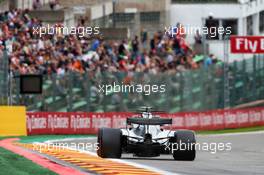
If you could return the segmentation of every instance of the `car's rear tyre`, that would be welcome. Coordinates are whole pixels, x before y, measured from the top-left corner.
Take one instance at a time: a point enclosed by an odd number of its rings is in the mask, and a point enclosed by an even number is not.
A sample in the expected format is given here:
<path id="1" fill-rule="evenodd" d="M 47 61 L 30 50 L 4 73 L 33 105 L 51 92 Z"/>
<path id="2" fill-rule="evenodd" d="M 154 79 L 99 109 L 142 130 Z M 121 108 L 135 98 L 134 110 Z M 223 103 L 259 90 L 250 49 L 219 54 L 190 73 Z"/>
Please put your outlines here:
<path id="1" fill-rule="evenodd" d="M 176 139 L 176 144 L 173 145 L 174 148 L 172 153 L 173 153 L 174 160 L 188 161 L 192 161 L 195 159 L 196 155 L 195 145 L 196 141 L 194 132 L 189 130 L 179 130 L 174 133 L 175 141 Z"/>
<path id="2" fill-rule="evenodd" d="M 121 143 L 122 133 L 120 129 L 106 128 L 100 128 L 98 132 L 98 148 L 97 152 L 98 156 L 102 157 L 103 158 L 120 158 L 121 156 L 122 150 Z"/>

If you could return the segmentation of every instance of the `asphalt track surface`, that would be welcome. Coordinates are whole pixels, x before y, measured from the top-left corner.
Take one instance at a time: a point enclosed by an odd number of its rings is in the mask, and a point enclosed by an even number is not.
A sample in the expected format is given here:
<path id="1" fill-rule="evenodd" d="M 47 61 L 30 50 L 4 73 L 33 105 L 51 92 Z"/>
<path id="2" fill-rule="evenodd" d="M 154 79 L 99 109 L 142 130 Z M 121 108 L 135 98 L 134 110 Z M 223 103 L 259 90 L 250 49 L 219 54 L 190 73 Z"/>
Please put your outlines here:
<path id="1" fill-rule="evenodd" d="M 123 154 L 121 159 L 127 162 L 131 162 L 157 168 L 165 171 L 177 174 L 196 175 L 221 175 L 225 174 L 236 175 L 264 175 L 264 132 L 251 132 L 247 133 L 232 134 L 216 135 L 197 135 L 197 143 L 210 145 L 212 143 L 231 143 L 231 151 L 219 151 L 213 154 L 213 148 L 211 151 L 205 150 L 197 150 L 196 158 L 195 161 L 188 162 L 186 161 L 174 161 L 172 155 L 163 155 L 159 157 L 151 158 L 142 158 L 134 157 L 129 154 Z M 90 139 L 85 139 L 65 140 L 60 142 L 67 143 L 96 143 L 96 138 L 88 138 Z"/>

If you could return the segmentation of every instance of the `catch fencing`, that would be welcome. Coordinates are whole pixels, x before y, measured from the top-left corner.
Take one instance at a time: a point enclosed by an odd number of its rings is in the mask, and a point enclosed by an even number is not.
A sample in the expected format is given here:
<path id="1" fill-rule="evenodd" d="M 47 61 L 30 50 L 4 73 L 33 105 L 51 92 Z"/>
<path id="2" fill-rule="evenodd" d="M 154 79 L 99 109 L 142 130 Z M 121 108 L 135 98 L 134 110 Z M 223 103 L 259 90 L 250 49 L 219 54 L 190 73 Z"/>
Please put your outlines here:
<path id="1" fill-rule="evenodd" d="M 78 112 L 79 111 L 88 112 L 109 112 L 134 111 L 142 106 L 151 106 L 155 109 L 165 111 L 171 113 L 179 112 L 202 111 L 217 109 L 230 108 L 253 101 L 264 99 L 264 57 L 254 57 L 254 58 L 228 64 L 228 69 L 224 68 L 224 64 L 219 64 L 213 65 L 207 68 L 204 67 L 196 70 L 189 70 L 173 73 L 168 72 L 155 74 L 135 72 L 131 73 L 115 72 L 117 73 L 99 72 L 87 72 L 83 74 L 71 72 L 61 75 L 57 74 L 49 75 L 44 75 L 43 93 L 39 95 L 21 95 L 19 92 L 19 78 L 14 78 L 11 84 L 12 90 L 11 97 L 12 105 L 26 105 L 28 111 Z M 145 92 L 125 91 L 114 91 L 113 89 L 107 93 L 100 91 L 100 87 L 113 84 L 126 85 L 140 85 L 145 87 Z M 160 87 L 163 85 L 166 91 L 156 92 L 152 89 L 148 94 L 149 87 L 155 86 Z M 228 82 L 228 86 L 224 83 Z"/>

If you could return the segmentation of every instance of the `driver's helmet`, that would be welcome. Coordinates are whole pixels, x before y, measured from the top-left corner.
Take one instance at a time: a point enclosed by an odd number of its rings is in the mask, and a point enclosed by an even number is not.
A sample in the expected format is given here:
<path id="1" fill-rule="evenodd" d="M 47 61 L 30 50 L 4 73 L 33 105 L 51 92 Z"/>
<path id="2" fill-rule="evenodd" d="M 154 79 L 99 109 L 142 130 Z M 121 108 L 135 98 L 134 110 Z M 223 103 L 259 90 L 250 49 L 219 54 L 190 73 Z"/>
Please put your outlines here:
<path id="1" fill-rule="evenodd" d="M 142 118 L 152 118 L 153 117 L 151 113 L 149 112 L 143 112 L 142 114 Z"/>

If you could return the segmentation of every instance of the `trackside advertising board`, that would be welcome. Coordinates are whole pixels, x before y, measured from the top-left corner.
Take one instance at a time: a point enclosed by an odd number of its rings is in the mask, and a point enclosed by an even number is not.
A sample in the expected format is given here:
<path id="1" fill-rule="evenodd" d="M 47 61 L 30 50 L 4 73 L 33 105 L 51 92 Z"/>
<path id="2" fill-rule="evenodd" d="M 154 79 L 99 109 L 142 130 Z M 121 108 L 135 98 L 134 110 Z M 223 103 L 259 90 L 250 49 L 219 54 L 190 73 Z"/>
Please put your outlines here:
<path id="1" fill-rule="evenodd" d="M 126 125 L 126 118 L 136 115 L 134 113 L 124 112 L 91 113 L 79 112 L 27 112 L 27 129 L 28 135 L 49 134 L 96 134 L 98 129 L 103 127 L 120 128 L 124 128 Z M 237 128 L 264 125 L 264 107 L 260 108 L 237 109 L 221 110 L 215 110 L 204 112 L 187 112 L 167 114 L 158 114 L 160 117 L 171 118 L 173 119 L 172 129 L 181 129 L 204 130 L 213 130 L 231 128 Z"/>
<path id="2" fill-rule="evenodd" d="M 264 53 L 264 36 L 232 36 L 231 35 L 230 40 L 231 53 L 244 54 L 259 54 Z"/>

